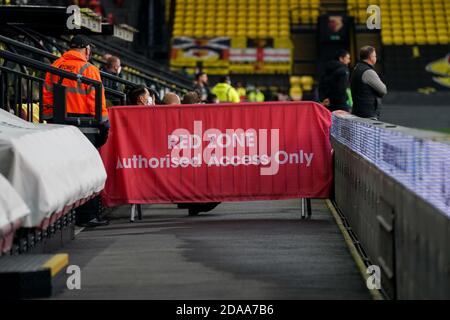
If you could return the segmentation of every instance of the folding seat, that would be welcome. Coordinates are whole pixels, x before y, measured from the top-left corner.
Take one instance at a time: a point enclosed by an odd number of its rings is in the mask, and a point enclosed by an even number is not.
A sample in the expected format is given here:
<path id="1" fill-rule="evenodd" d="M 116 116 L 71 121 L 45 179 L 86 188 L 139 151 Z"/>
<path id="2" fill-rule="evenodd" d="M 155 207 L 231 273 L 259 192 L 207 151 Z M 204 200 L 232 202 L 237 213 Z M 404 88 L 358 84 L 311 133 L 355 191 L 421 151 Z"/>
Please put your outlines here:
<path id="1" fill-rule="evenodd" d="M 429 33 L 426 37 L 427 39 L 427 43 L 431 45 L 435 45 L 438 44 L 438 39 L 436 35 L 429 35 Z"/>
<path id="2" fill-rule="evenodd" d="M 236 22 L 236 17 L 234 16 L 228 16 L 227 19 L 227 23 L 228 25 L 233 24 L 237 23 Z"/>
<path id="3" fill-rule="evenodd" d="M 439 44 L 449 44 L 450 42 L 450 37 L 447 35 L 438 35 L 438 40 Z"/>
<path id="4" fill-rule="evenodd" d="M 225 24 L 226 22 L 226 18 L 224 17 L 219 17 L 216 19 L 216 23 L 219 24 Z"/>
<path id="5" fill-rule="evenodd" d="M 382 40 L 383 44 L 388 45 L 394 44 L 393 43 L 393 38 L 390 36 L 385 36 L 387 37 L 383 37 Z"/>
<path id="6" fill-rule="evenodd" d="M 397 22 L 393 23 L 392 22 L 392 26 L 391 24 L 393 30 L 398 30 L 403 29 L 402 24 Z"/>
<path id="7" fill-rule="evenodd" d="M 252 38 L 256 38 L 258 35 L 258 31 L 256 29 L 252 29 L 247 31 L 247 36 Z"/>
<path id="8" fill-rule="evenodd" d="M 183 35 L 183 29 L 174 29 L 173 32 L 173 37 L 178 37 Z"/>
<path id="9" fill-rule="evenodd" d="M 216 32 L 220 32 L 224 33 L 224 32 L 226 29 L 226 27 L 224 23 L 218 23 L 216 24 L 214 30 L 215 28 Z"/>
<path id="10" fill-rule="evenodd" d="M 175 7 L 175 10 L 178 11 L 182 11 L 182 12 L 186 10 L 186 8 L 184 4 L 185 3 L 180 3 L 178 1 Z"/>
<path id="11" fill-rule="evenodd" d="M 277 30 L 279 25 L 280 24 L 274 23 L 270 23 L 268 29 L 271 30 Z"/>
<path id="12" fill-rule="evenodd" d="M 213 15 L 214 15 L 219 18 L 219 17 L 224 18 L 226 18 L 227 14 L 227 12 L 225 11 L 217 11 L 213 13 L 207 13 Z"/>
<path id="13" fill-rule="evenodd" d="M 225 15 L 226 11 L 227 13 L 227 8 L 226 4 L 222 3 L 217 5 L 216 4 L 216 9 L 215 9 L 218 14 L 220 13 L 224 15 Z"/>
<path id="14" fill-rule="evenodd" d="M 415 37 L 412 35 L 405 35 L 404 38 L 404 43 L 407 45 L 411 45 L 415 44 Z"/>
<path id="15" fill-rule="evenodd" d="M 420 28 L 416 28 L 414 31 L 415 35 L 418 36 L 425 36 L 426 33 L 425 33 L 424 29 Z"/>
<path id="16" fill-rule="evenodd" d="M 267 30 L 259 30 L 258 33 L 258 37 L 264 38 L 268 37 L 268 33 Z"/>
<path id="17" fill-rule="evenodd" d="M 248 11 L 247 13 L 247 17 L 250 18 L 252 18 L 257 19 L 258 15 L 259 14 L 255 11 Z"/>
<path id="18" fill-rule="evenodd" d="M 444 15 L 438 14 L 440 15 L 436 15 L 435 20 L 437 22 L 441 22 L 445 23 L 446 21 L 446 19 Z"/>
<path id="19" fill-rule="evenodd" d="M 416 43 L 420 45 L 424 45 L 427 44 L 427 39 L 425 35 L 416 35 L 415 37 Z"/>
<path id="20" fill-rule="evenodd" d="M 269 37 L 277 37 L 278 35 L 278 29 L 269 29 L 268 32 Z"/>
<path id="21" fill-rule="evenodd" d="M 250 17 L 247 19 L 247 23 L 250 25 L 251 24 L 255 24 L 256 26 L 258 19 L 255 17 Z"/>
<path id="22" fill-rule="evenodd" d="M 396 45 L 402 45 L 404 44 L 404 40 L 402 36 L 394 36 L 393 39 L 393 44 Z"/>
<path id="23" fill-rule="evenodd" d="M 285 24 L 289 24 L 289 19 L 286 17 L 281 17 L 279 20 L 279 22 L 281 25 Z"/>
<path id="24" fill-rule="evenodd" d="M 246 36 L 246 32 L 245 29 L 238 29 L 236 32 L 236 36 L 241 37 L 242 37 Z"/>
<path id="25" fill-rule="evenodd" d="M 313 88 L 314 82 L 314 78 L 310 76 L 302 76 L 300 79 L 300 83 L 304 91 L 311 91 Z"/>
<path id="26" fill-rule="evenodd" d="M 448 29 L 447 28 L 447 24 L 444 22 L 439 21 L 441 22 L 436 22 L 436 29 L 439 31 Z"/>
<path id="27" fill-rule="evenodd" d="M 425 25 L 425 30 L 428 32 L 434 32 L 435 29 L 436 31 L 436 24 L 435 26 L 434 22 L 426 22 Z"/>
<path id="28" fill-rule="evenodd" d="M 208 3 L 207 7 L 206 5 L 205 11 L 206 11 L 208 15 L 215 14 L 216 10 L 215 4 Z"/>
<path id="29" fill-rule="evenodd" d="M 184 17 L 185 10 L 184 9 L 182 10 L 175 10 L 175 17 Z"/>
<path id="30" fill-rule="evenodd" d="M 194 30 L 192 29 L 184 29 L 183 32 L 183 36 L 192 37 L 194 34 Z"/>
<path id="31" fill-rule="evenodd" d="M 207 38 L 218 36 L 218 34 L 212 29 L 206 29 L 204 33 L 204 36 L 209 37 Z"/>
<path id="32" fill-rule="evenodd" d="M 290 34 L 290 32 L 286 30 L 280 30 L 279 32 L 279 36 L 282 37 L 288 37 Z"/>
<path id="33" fill-rule="evenodd" d="M 246 29 L 249 30 L 256 30 L 254 31 L 258 30 L 258 25 L 255 23 L 250 24 L 246 25 Z"/>

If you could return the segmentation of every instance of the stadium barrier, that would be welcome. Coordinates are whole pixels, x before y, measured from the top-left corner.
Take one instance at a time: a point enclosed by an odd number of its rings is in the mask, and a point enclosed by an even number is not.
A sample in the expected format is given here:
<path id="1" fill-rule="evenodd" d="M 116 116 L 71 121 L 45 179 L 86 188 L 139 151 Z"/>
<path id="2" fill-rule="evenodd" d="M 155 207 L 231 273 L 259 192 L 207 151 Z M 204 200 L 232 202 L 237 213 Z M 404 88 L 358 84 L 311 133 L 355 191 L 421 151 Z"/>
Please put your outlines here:
<path id="1" fill-rule="evenodd" d="M 332 181 L 332 156 L 329 138 L 332 114 L 322 106 L 313 102 L 260 103 L 239 104 L 164 106 L 156 106 L 151 108 L 133 107 L 114 107 L 110 109 L 111 130 L 107 144 L 100 151 L 109 176 L 102 196 L 106 206 L 130 204 L 214 202 L 235 201 L 272 200 L 303 198 L 329 198 Z M 158 123 L 158 126 L 148 126 L 147 123 Z"/>
<path id="2" fill-rule="evenodd" d="M 335 203 L 348 222 L 351 230 L 358 238 L 368 258 L 366 262 L 380 267 L 382 286 L 389 297 L 396 299 L 450 299 L 450 257 L 448 253 L 450 249 L 450 166 L 448 162 L 450 158 L 450 139 L 447 135 L 401 127 L 366 119 L 362 119 L 343 113 L 333 113 L 332 142 L 335 153 Z"/>

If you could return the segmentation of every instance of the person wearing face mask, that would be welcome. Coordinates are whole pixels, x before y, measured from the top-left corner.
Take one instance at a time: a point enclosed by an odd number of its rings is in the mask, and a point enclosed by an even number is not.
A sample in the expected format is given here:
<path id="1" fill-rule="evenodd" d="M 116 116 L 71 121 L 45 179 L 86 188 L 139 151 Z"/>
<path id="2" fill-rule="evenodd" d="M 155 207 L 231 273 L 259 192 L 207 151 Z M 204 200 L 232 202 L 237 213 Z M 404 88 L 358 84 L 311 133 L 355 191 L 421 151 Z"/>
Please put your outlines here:
<path id="1" fill-rule="evenodd" d="M 63 106 L 54 105 L 53 92 L 53 88 L 55 84 L 60 84 L 66 87 L 66 108 L 67 114 L 75 117 L 90 116 L 95 116 L 95 100 L 96 90 L 92 90 L 91 86 L 69 79 L 62 79 L 54 74 L 47 73 L 45 79 L 43 94 L 43 102 L 44 106 L 43 115 L 45 120 L 51 120 L 53 117 L 53 110 Z M 78 35 L 73 37 L 70 43 L 70 50 L 64 53 L 62 57 L 56 60 L 51 66 L 88 78 L 101 82 L 101 78 L 99 69 L 89 62 L 92 54 L 93 45 L 87 37 Z M 103 122 L 107 122 L 108 118 L 108 112 L 106 106 L 106 102 L 104 89 L 102 89 L 102 114 Z"/>
<path id="2" fill-rule="evenodd" d="M 130 100 L 130 104 L 133 106 L 154 106 L 156 101 L 156 94 L 153 90 L 149 90 L 146 86 L 140 85 L 131 90 L 129 94 Z M 139 204 L 132 204 L 130 214 L 130 222 L 134 223 L 136 214 L 138 214 L 139 219 L 142 220 L 142 206 Z"/>
<path id="3" fill-rule="evenodd" d="M 152 106 L 156 104 L 157 100 L 157 98 L 156 93 L 152 90 L 143 85 L 140 85 L 132 89 L 130 93 L 129 92 L 130 105 L 137 106 L 137 105 L 148 106 Z"/>

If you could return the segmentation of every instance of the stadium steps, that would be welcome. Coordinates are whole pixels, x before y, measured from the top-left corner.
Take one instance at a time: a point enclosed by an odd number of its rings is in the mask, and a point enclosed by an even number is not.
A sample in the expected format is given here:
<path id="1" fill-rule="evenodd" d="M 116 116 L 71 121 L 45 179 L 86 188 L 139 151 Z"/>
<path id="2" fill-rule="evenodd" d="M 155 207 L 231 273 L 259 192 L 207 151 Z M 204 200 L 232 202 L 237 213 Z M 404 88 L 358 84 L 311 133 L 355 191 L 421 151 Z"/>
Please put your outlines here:
<path id="1" fill-rule="evenodd" d="M 47 298 L 52 295 L 53 281 L 57 276 L 69 263 L 69 256 L 66 254 L 58 254 L 54 255 L 26 255 L 3 257 L 0 261 L 0 280 L 1 286 L 0 295 L 0 299 L 26 299 Z"/>

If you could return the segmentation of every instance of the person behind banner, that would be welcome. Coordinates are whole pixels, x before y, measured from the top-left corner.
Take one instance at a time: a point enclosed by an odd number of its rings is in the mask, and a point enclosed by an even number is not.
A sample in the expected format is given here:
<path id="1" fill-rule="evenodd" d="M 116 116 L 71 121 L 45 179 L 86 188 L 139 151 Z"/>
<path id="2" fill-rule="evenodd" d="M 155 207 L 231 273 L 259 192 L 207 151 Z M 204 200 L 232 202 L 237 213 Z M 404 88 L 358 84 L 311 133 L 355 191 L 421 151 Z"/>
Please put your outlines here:
<path id="1" fill-rule="evenodd" d="M 205 72 L 201 72 L 196 74 L 196 79 L 194 89 L 199 95 L 203 103 L 216 103 L 216 98 L 214 94 L 212 94 L 208 84 L 208 76 Z"/>
<path id="2" fill-rule="evenodd" d="M 220 103 L 239 103 L 242 101 L 241 100 L 238 93 L 235 88 L 234 89 L 231 85 L 231 81 L 229 77 L 226 76 L 221 78 L 219 83 L 212 89 L 212 93 L 216 95 L 219 102 Z"/>
<path id="3" fill-rule="evenodd" d="M 155 106 L 158 99 L 156 92 L 150 89 L 143 85 L 139 85 L 131 89 L 132 90 L 128 93 L 130 105 L 137 106 L 137 105 L 148 106 Z"/>
<path id="4" fill-rule="evenodd" d="M 209 212 L 216 208 L 220 203 L 189 203 L 177 204 L 179 209 L 188 209 L 189 216 L 196 216 L 200 213 L 205 212 Z M 187 105 L 197 104 L 201 104 L 202 101 L 197 91 L 187 92 L 183 98 L 183 104 L 189 104 Z"/>
<path id="5" fill-rule="evenodd" d="M 202 101 L 198 92 L 197 91 L 193 91 L 185 94 L 183 98 L 182 104 L 189 104 L 187 105 L 194 104 L 201 104 L 202 102 Z"/>
<path id="6" fill-rule="evenodd" d="M 150 107 L 155 106 L 156 97 L 156 93 L 152 90 L 143 85 L 140 85 L 131 90 L 129 94 L 130 103 L 134 106 L 146 106 Z M 136 214 L 137 212 L 140 219 L 142 216 L 142 204 L 132 204 L 130 212 L 130 222 L 134 223 Z"/>
<path id="7" fill-rule="evenodd" d="M 168 92 L 170 93 L 166 93 L 163 99 L 163 104 L 166 105 L 179 105 L 181 104 L 181 100 L 179 96 L 174 93 Z"/>

